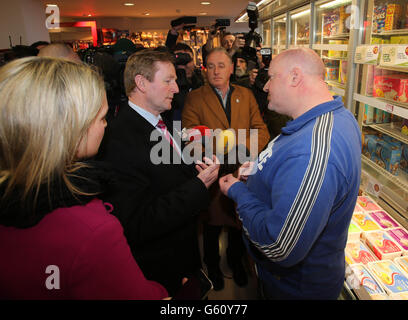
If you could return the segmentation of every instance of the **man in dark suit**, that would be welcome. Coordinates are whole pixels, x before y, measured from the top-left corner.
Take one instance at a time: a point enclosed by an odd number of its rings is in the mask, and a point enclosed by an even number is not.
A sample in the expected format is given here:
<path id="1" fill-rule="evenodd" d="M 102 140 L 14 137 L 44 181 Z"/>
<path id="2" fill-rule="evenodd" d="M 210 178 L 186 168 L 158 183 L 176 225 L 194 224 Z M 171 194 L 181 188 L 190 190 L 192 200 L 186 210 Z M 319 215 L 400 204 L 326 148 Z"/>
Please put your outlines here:
<path id="1" fill-rule="evenodd" d="M 100 159 L 110 162 L 114 167 L 118 182 L 104 199 L 112 204 L 114 208 L 113 212 L 119 219 L 124 227 L 124 231 L 135 258 L 147 278 L 159 282 L 165 286 L 171 296 L 181 287 L 182 278 L 187 277 L 201 267 L 197 235 L 196 216 L 209 205 L 208 187 L 217 179 L 219 166 L 213 157 L 198 165 L 187 165 L 180 156 L 182 149 L 177 140 L 163 125 L 160 113 L 170 109 L 173 96 L 177 93 L 176 74 L 171 55 L 165 52 L 144 50 L 129 56 L 124 73 L 124 82 L 129 102 L 121 107 L 108 126 L 100 153 Z M 163 148 L 156 148 L 160 142 Z M 161 141 L 156 140 L 160 135 Z"/>

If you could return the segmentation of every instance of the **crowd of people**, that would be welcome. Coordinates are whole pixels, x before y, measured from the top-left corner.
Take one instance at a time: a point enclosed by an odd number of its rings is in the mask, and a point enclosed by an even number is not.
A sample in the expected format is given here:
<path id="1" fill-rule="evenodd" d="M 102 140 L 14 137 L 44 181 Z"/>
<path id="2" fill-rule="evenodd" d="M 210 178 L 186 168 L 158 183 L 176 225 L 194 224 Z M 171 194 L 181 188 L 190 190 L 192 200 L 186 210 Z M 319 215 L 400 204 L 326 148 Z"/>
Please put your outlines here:
<path id="1" fill-rule="evenodd" d="M 119 54 L 96 57 L 94 63 L 98 68 L 88 65 L 66 44 L 34 43 L 27 57 L 15 57 L 0 69 L 0 299 L 169 299 L 177 294 L 187 280 L 203 268 L 199 245 L 199 231 L 202 226 L 203 261 L 215 291 L 224 288 L 224 276 L 220 268 L 219 235 L 224 228 L 228 235 L 227 261 L 237 286 L 247 286 L 249 272 L 243 264 L 245 257 L 255 262 L 261 296 L 266 299 L 337 299 L 344 281 L 344 252 L 348 227 L 357 197 L 360 178 L 361 137 L 357 122 L 338 97 L 331 96 L 325 83 L 323 62 L 313 50 L 303 48 L 287 50 L 272 59 L 270 65 L 252 64 L 245 52 L 243 39 L 228 33 L 224 34 L 220 47 L 212 48 L 210 42 L 205 45 L 205 73 L 195 68 L 193 51 L 187 44 L 177 41 L 182 25 L 169 30 L 165 48 L 152 49 L 134 48 L 126 41 L 117 44 Z M 244 130 L 246 139 L 235 143 L 233 150 L 244 150 L 250 161 L 228 156 L 231 148 L 221 155 L 203 153 L 203 158 L 191 163 L 185 150 L 190 141 L 175 129 L 179 122 L 189 133 L 201 125 L 210 130 Z M 261 89 L 255 85 L 258 69 L 268 67 L 268 81 Z M 114 75 L 120 94 L 109 92 L 110 74 Z"/>

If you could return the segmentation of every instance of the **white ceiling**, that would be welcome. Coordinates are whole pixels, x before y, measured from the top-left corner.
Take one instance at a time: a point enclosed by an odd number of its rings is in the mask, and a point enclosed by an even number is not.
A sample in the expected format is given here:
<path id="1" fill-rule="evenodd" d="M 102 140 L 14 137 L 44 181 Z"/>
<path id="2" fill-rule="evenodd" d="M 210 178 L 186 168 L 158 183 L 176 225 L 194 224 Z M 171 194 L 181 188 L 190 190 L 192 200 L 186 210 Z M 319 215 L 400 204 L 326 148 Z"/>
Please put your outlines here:
<path id="1" fill-rule="evenodd" d="M 85 0 L 41 0 L 44 4 L 56 4 L 59 8 L 61 17 L 84 17 L 90 14 L 95 18 L 106 17 L 130 17 L 157 18 L 168 17 L 191 16 L 207 16 L 216 17 L 235 18 L 245 11 L 249 1 L 247 0 L 207 0 L 212 3 L 209 5 L 201 5 L 202 0 Z M 136 5 L 129 7 L 122 5 L 126 2 L 130 2 Z M 150 12 L 149 16 L 143 15 Z M 201 15 L 204 11 L 207 15 Z"/>

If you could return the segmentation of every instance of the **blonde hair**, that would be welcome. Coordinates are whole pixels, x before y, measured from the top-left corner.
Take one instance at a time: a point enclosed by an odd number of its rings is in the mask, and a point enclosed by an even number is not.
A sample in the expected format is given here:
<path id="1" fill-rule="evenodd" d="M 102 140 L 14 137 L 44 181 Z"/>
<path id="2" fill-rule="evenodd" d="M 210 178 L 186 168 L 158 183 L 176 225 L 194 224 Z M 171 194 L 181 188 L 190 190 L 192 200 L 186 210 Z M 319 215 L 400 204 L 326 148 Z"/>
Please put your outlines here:
<path id="1" fill-rule="evenodd" d="M 174 63 L 174 58 L 170 53 L 161 51 L 156 51 L 149 49 L 139 51 L 131 55 L 128 59 L 126 63 L 124 74 L 124 83 L 127 97 L 128 95 L 128 98 L 136 86 L 135 82 L 135 78 L 137 75 L 141 75 L 151 82 L 154 80 L 155 73 L 158 69 L 157 62 L 163 62 Z"/>
<path id="2" fill-rule="evenodd" d="M 79 194 L 84 194 L 69 181 L 68 176 L 84 165 L 75 162 L 77 149 L 82 138 L 86 137 L 88 129 L 101 107 L 105 93 L 103 80 L 97 73 L 87 66 L 62 59 L 41 57 L 28 57 L 10 62 L 0 69 L 0 184 L 8 183 L 4 197 L 17 186 L 23 189 L 23 198 L 31 192 L 37 197 L 41 184 L 47 183 L 49 187 L 51 182 L 54 178 L 62 178 L 70 191 Z"/>

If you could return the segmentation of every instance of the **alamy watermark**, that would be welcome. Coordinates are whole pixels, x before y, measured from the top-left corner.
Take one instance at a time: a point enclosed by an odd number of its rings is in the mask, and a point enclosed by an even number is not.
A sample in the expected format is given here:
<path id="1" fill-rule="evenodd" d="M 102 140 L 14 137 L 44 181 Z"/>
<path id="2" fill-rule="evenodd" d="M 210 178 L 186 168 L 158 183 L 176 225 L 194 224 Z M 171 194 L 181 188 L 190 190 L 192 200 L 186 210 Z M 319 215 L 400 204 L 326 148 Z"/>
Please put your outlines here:
<path id="1" fill-rule="evenodd" d="M 56 29 L 60 27 L 60 11 L 58 6 L 56 5 L 47 5 L 46 10 L 46 14 L 48 14 L 50 15 L 46 18 L 45 25 L 47 29 Z"/>

